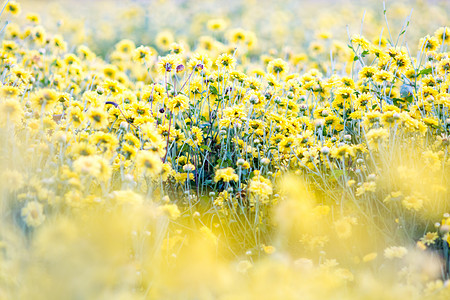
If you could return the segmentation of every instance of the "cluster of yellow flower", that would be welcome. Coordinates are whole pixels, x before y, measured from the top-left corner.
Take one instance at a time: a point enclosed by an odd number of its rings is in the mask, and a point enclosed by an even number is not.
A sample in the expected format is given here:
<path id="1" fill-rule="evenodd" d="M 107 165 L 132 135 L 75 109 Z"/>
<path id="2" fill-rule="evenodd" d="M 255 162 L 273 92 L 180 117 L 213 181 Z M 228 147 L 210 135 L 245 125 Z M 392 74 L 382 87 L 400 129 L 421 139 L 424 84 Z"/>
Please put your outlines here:
<path id="1" fill-rule="evenodd" d="M 377 286 L 383 285 L 394 294 L 407 295 L 412 292 L 449 296 L 448 282 L 450 207 L 449 175 L 450 115 L 450 27 L 440 27 L 410 48 L 402 40 L 409 24 L 405 26 L 397 39 L 381 35 L 371 42 L 359 33 L 349 37 L 348 45 L 321 34 L 321 39 L 330 43 L 313 44 L 303 52 L 287 51 L 285 56 L 255 45 L 260 33 L 237 28 L 225 29 L 229 25 L 226 19 L 208 18 L 203 25 L 210 31 L 192 44 L 163 29 L 145 46 L 123 38 L 104 55 L 98 55 L 86 44 L 75 44 L 41 25 L 40 15 L 28 14 L 22 19 L 20 4 L 7 0 L 3 13 L 14 21 L 6 24 L 0 50 L 0 167 L 0 226 L 6 228 L 0 235 L 0 298 L 32 298 L 41 283 L 45 295 L 60 298 L 69 293 L 79 298 L 134 297 L 177 298 L 183 290 L 189 298 L 248 298 L 255 295 L 284 299 L 305 293 L 306 297 L 363 297 L 368 289 L 385 298 Z M 318 55 L 328 46 L 332 55 L 326 60 Z M 83 271 L 79 265 L 88 265 L 85 278 L 75 279 Z M 17 266 L 29 259 L 37 260 L 24 269 Z M 273 271 L 288 280 L 273 281 Z M 63 278 L 68 280 L 53 290 L 54 283 Z M 199 270 L 193 277 L 184 275 L 191 269 Z M 364 287 L 348 287 L 356 280 Z M 54 266 L 67 258 L 60 270 Z M 111 274 L 104 265 L 112 265 Z"/>

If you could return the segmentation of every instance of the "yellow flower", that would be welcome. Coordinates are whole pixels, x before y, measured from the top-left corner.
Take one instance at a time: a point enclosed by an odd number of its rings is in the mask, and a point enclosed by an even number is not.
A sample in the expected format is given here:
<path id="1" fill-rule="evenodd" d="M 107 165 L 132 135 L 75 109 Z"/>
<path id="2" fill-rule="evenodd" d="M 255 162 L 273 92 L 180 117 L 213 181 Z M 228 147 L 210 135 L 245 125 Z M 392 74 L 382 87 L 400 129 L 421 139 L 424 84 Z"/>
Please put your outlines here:
<path id="1" fill-rule="evenodd" d="M 150 47 L 145 46 L 141 46 L 133 50 L 133 60 L 137 62 L 144 63 L 148 63 L 152 57 L 153 55 L 154 57 L 155 53 Z"/>
<path id="2" fill-rule="evenodd" d="M 403 258 L 408 252 L 408 251 L 405 247 L 397 246 L 391 246 L 393 247 L 386 248 L 384 251 L 384 256 L 389 259 L 399 258 Z"/>
<path id="3" fill-rule="evenodd" d="M 218 237 L 213 233 L 211 229 L 205 226 L 202 226 L 199 230 L 200 233 L 210 242 L 211 242 L 215 245 L 217 245 L 218 241 Z"/>
<path id="4" fill-rule="evenodd" d="M 102 129 L 109 125 L 108 119 L 108 115 L 103 109 L 99 108 L 90 108 L 88 116 L 89 116 L 90 124 L 91 128 L 96 129 Z"/>
<path id="5" fill-rule="evenodd" d="M 163 167 L 161 174 L 161 178 L 163 181 L 167 181 L 169 178 L 169 176 L 172 176 L 174 172 L 170 164 L 169 163 L 165 163 L 164 162 Z"/>
<path id="6" fill-rule="evenodd" d="M 50 40 L 50 44 L 54 50 L 60 51 L 63 52 L 67 50 L 67 44 L 64 40 L 62 36 L 58 35 L 56 35 L 51 38 Z"/>
<path id="7" fill-rule="evenodd" d="M 334 91 L 335 98 L 334 98 L 331 106 L 337 110 L 345 109 L 349 109 L 351 107 L 354 97 L 354 91 L 352 88 L 348 87 L 340 87 Z"/>
<path id="8" fill-rule="evenodd" d="M 331 157 L 339 159 L 349 157 L 353 157 L 355 156 L 355 152 L 353 148 L 350 146 L 346 144 L 344 144 L 339 147 L 335 148 L 331 151 Z"/>
<path id="9" fill-rule="evenodd" d="M 374 260 L 379 255 L 375 252 L 371 252 L 373 253 L 370 253 L 366 255 L 362 258 L 363 262 L 369 262 Z"/>
<path id="10" fill-rule="evenodd" d="M 434 244 L 436 240 L 437 238 L 438 240 L 438 236 L 437 232 L 429 232 L 423 236 L 420 240 L 422 243 L 428 246 Z"/>
<path id="11" fill-rule="evenodd" d="M 85 116 L 83 113 L 82 108 L 81 108 L 78 106 L 72 106 L 69 110 L 67 119 L 70 122 L 76 127 L 80 126 L 84 120 Z"/>
<path id="12" fill-rule="evenodd" d="M 267 69 L 268 73 L 272 74 L 276 76 L 283 76 L 288 70 L 288 63 L 283 60 L 279 58 L 277 59 L 275 59 L 269 62 Z"/>
<path id="13" fill-rule="evenodd" d="M 77 51 L 78 55 L 87 60 L 91 60 L 91 59 L 95 58 L 95 54 L 87 47 L 83 45 L 80 45 L 77 49 Z"/>
<path id="14" fill-rule="evenodd" d="M 235 44 L 244 43 L 247 39 L 247 32 L 244 30 L 240 28 L 235 28 L 237 29 L 233 29 L 228 32 L 228 36 L 231 43 Z"/>
<path id="15" fill-rule="evenodd" d="M 189 175 L 189 180 L 193 180 L 194 178 L 194 174 L 191 172 L 187 173 L 175 173 L 174 176 L 175 180 L 179 183 L 183 183 L 187 181 L 188 179 L 188 173 Z"/>
<path id="16" fill-rule="evenodd" d="M 439 44 L 439 42 L 438 38 L 434 37 L 435 36 L 429 37 L 431 36 L 427 36 L 419 40 L 419 50 L 422 51 L 429 52 L 434 51 L 438 48 Z"/>
<path id="17" fill-rule="evenodd" d="M 160 58 L 160 59 L 157 65 L 158 72 L 162 75 L 174 73 L 175 72 L 177 67 L 181 62 L 180 58 L 178 55 L 170 54 Z"/>
<path id="18" fill-rule="evenodd" d="M 82 156 L 77 159 L 73 164 L 74 170 L 80 174 L 87 175 L 98 179 L 102 181 L 107 181 L 111 176 L 112 171 L 109 162 L 104 158 L 100 156 L 96 155 L 92 155 L 88 156 Z"/>
<path id="19" fill-rule="evenodd" d="M 0 182 L 2 183 L 2 187 L 7 190 L 10 191 L 16 191 L 23 187 L 24 181 L 24 179 L 21 172 L 15 170 L 11 170 L 7 169 L 2 171 L 2 173 L 0 173 Z"/>
<path id="20" fill-rule="evenodd" d="M 163 164 L 159 156 L 153 152 L 145 150 L 141 150 L 137 155 L 136 162 L 136 166 L 138 170 L 151 177 L 155 178 L 160 174 L 163 169 Z"/>
<path id="21" fill-rule="evenodd" d="M 272 246 L 268 245 L 270 246 L 265 246 L 264 244 L 263 249 L 266 254 L 273 254 L 276 250 L 276 248 Z"/>
<path id="22" fill-rule="evenodd" d="M 20 37 L 21 31 L 20 33 L 20 28 L 17 24 L 13 23 L 11 23 L 7 25 L 5 29 L 6 33 L 5 38 L 10 39 L 15 39 Z"/>
<path id="23" fill-rule="evenodd" d="M 143 203 L 143 199 L 142 195 L 136 193 L 130 190 L 122 190 L 118 191 L 114 191 L 111 195 L 115 203 L 115 204 L 122 205 L 134 205 Z"/>
<path id="24" fill-rule="evenodd" d="M 352 225 L 357 222 L 353 218 L 349 218 L 348 217 L 335 221 L 334 224 L 335 230 L 339 238 L 344 239 L 345 239 L 349 238 L 352 234 Z"/>
<path id="25" fill-rule="evenodd" d="M 10 52 L 16 50 L 18 47 L 17 43 L 13 42 L 15 41 L 3 40 L 2 43 L 2 49 L 5 51 Z"/>
<path id="26" fill-rule="evenodd" d="M 180 94 L 178 94 L 178 95 L 174 97 L 169 99 L 168 106 L 169 110 L 175 114 L 179 113 L 179 112 L 184 110 L 188 107 L 189 103 L 189 98 L 184 95 Z"/>
<path id="27" fill-rule="evenodd" d="M 0 103 L 0 126 L 5 126 L 9 122 L 13 123 L 18 124 L 22 118 L 23 114 L 23 110 L 20 104 L 17 100 L 9 99 L 1 102 Z"/>
<path id="28" fill-rule="evenodd" d="M 249 192 L 259 196 L 262 197 L 268 197 L 268 196 L 272 195 L 273 191 L 272 189 L 272 185 L 270 181 L 262 176 L 258 175 L 259 176 L 254 176 L 250 182 L 249 187 Z"/>
<path id="29" fill-rule="evenodd" d="M 406 55 L 408 54 L 400 54 L 396 56 L 393 62 L 395 67 L 399 70 L 402 71 L 404 71 L 410 68 L 411 67 L 411 63 L 409 57 Z"/>
<path id="30" fill-rule="evenodd" d="M 407 196 L 402 200 L 402 204 L 406 209 L 410 210 L 419 211 L 423 206 L 423 200 L 419 198 L 416 196 Z"/>
<path id="31" fill-rule="evenodd" d="M 123 90 L 123 88 L 119 82 L 114 80 L 113 80 L 108 79 L 103 82 L 102 87 L 108 92 L 109 92 L 114 95 L 120 94 Z"/>
<path id="32" fill-rule="evenodd" d="M 21 11 L 21 9 L 20 4 L 15 1 L 9 1 L 5 8 L 5 11 L 12 14 L 13 15 L 18 15 Z"/>
<path id="33" fill-rule="evenodd" d="M 369 93 L 363 93 L 359 95 L 354 103 L 354 108 L 357 109 L 363 109 L 369 107 L 371 107 L 371 105 L 374 101 L 374 97 Z"/>
<path id="34" fill-rule="evenodd" d="M 377 46 L 382 48 L 386 47 L 389 41 L 383 36 L 377 36 L 373 41 L 372 40 L 373 44 Z"/>
<path id="35" fill-rule="evenodd" d="M 230 167 L 228 167 L 226 168 L 217 170 L 215 174 L 214 181 L 217 182 L 221 180 L 225 181 L 223 182 L 238 181 L 239 178 L 234 169 Z"/>
<path id="36" fill-rule="evenodd" d="M 14 69 L 13 67 L 13 72 L 16 77 L 22 82 L 25 83 L 29 83 L 29 82 L 31 78 L 31 73 L 28 71 L 27 71 L 20 67 L 15 67 Z"/>
<path id="37" fill-rule="evenodd" d="M 383 84 L 385 82 L 390 82 L 393 80 L 394 76 L 392 73 L 384 70 L 379 70 L 381 71 L 377 71 L 373 77 L 375 83 Z"/>
<path id="38" fill-rule="evenodd" d="M 193 126 L 191 129 L 190 134 L 186 143 L 192 147 L 198 147 L 202 144 L 203 140 L 203 132 L 199 127 Z"/>
<path id="39" fill-rule="evenodd" d="M 216 19 L 208 20 L 207 25 L 208 30 L 215 32 L 224 30 L 226 27 L 226 21 L 223 19 L 220 18 Z"/>
<path id="40" fill-rule="evenodd" d="M 293 137 L 291 135 L 290 137 L 286 137 L 282 139 L 280 143 L 278 143 L 278 149 L 283 153 L 289 153 L 292 151 L 295 141 Z"/>
<path id="41" fill-rule="evenodd" d="M 32 23 L 37 24 L 41 23 L 40 22 L 40 18 L 38 14 L 34 13 L 29 13 L 26 15 L 26 19 Z"/>
<path id="42" fill-rule="evenodd" d="M 204 70 L 208 70 L 210 69 L 212 65 L 212 61 L 208 54 L 205 52 L 197 52 L 192 55 L 192 56 L 187 65 L 189 69 L 194 71 L 197 72 Z"/>
<path id="43" fill-rule="evenodd" d="M 172 43 L 170 46 L 170 52 L 177 55 L 181 55 L 185 53 L 186 49 L 185 50 L 185 45 L 183 44 L 176 43 Z"/>
<path id="44" fill-rule="evenodd" d="M 225 53 L 219 56 L 216 61 L 216 65 L 220 68 L 228 71 L 233 70 L 235 66 L 236 60 L 232 55 Z"/>
<path id="45" fill-rule="evenodd" d="M 34 202 L 28 202 L 26 206 L 21 209 L 21 215 L 26 224 L 31 227 L 36 227 L 42 224 L 46 218 L 43 211 L 43 205 L 38 202 L 32 201 Z"/>
<path id="46" fill-rule="evenodd" d="M 42 109 L 45 113 L 45 111 L 51 109 L 54 105 L 56 102 L 58 95 L 56 91 L 51 89 L 43 89 L 36 92 L 30 96 L 31 104 L 32 102 L 32 107 L 38 111 L 36 112 L 41 112 Z"/>
<path id="47" fill-rule="evenodd" d="M 118 52 L 125 54 L 131 54 L 135 49 L 135 45 L 133 41 L 126 39 L 124 39 L 117 43 L 115 47 Z"/>
<path id="48" fill-rule="evenodd" d="M 450 28 L 448 27 L 441 27 L 435 31 L 434 36 L 438 39 L 440 43 L 450 44 Z"/>
<path id="49" fill-rule="evenodd" d="M 370 181 L 372 182 L 364 182 L 362 186 L 358 187 L 356 191 L 356 196 L 360 196 L 367 192 L 375 192 L 376 190 L 376 182 Z"/>
<path id="50" fill-rule="evenodd" d="M 156 45 L 161 49 L 165 50 L 165 51 L 169 50 L 170 46 L 174 41 L 174 38 L 171 32 L 167 31 L 162 31 L 164 32 L 160 32 L 156 37 Z"/>
<path id="51" fill-rule="evenodd" d="M 353 35 L 351 39 L 351 42 L 359 46 L 364 50 L 368 50 L 370 46 L 370 42 L 368 41 L 363 37 L 359 35 Z"/>
<path id="52" fill-rule="evenodd" d="M 176 204 L 168 204 L 158 207 L 160 214 L 164 215 L 173 220 L 177 219 L 180 215 L 181 214 Z"/>
<path id="53" fill-rule="evenodd" d="M 41 26 L 35 26 L 30 34 L 32 39 L 39 45 L 43 45 L 46 40 L 46 33 L 45 29 Z"/>
<path id="54" fill-rule="evenodd" d="M 374 150 L 378 150 L 380 144 L 384 142 L 388 137 L 389 139 L 389 133 L 386 129 L 382 128 L 377 128 L 379 129 L 371 129 L 368 133 L 367 131 L 366 137 L 369 144 L 369 147 Z"/>
<path id="55" fill-rule="evenodd" d="M 362 79 L 368 79 L 372 78 L 377 71 L 377 68 L 373 66 L 364 66 L 359 73 L 359 78 Z"/>

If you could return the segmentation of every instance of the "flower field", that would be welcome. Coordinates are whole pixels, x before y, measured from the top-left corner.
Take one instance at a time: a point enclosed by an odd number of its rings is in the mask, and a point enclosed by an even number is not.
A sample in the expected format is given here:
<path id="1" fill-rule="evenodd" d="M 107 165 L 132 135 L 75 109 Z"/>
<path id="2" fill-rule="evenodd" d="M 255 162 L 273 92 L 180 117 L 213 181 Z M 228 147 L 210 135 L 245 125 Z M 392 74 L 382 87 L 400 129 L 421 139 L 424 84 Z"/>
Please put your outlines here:
<path id="1" fill-rule="evenodd" d="M 414 299 L 450 299 L 450 4 L 447 0 L 363 1 L 226 1 L 84 1 L 23 1 L 4 1 L 0 18 L 0 299 Z"/>

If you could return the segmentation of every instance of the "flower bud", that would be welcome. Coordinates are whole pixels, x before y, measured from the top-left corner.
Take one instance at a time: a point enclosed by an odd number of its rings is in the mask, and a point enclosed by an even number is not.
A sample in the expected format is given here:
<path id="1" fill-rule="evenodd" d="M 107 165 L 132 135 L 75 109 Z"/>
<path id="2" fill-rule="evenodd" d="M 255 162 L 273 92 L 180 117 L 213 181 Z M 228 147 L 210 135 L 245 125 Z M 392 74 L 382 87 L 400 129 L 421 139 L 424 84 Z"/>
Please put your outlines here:
<path id="1" fill-rule="evenodd" d="M 262 164 L 266 166 L 270 164 L 270 160 L 267 158 L 262 158 L 261 161 Z"/>
<path id="2" fill-rule="evenodd" d="M 259 103 L 259 99 L 258 96 L 257 96 L 253 94 L 253 95 L 250 96 L 249 101 L 250 103 L 254 105 Z"/>
<path id="3" fill-rule="evenodd" d="M 99 95 L 103 95 L 104 93 L 104 89 L 102 87 L 98 87 L 96 91 Z"/>
<path id="4" fill-rule="evenodd" d="M 319 127 L 320 128 L 324 126 L 325 122 L 325 120 L 323 119 L 318 119 L 314 120 L 314 125 L 315 127 Z"/>
<path id="5" fill-rule="evenodd" d="M 324 146 L 324 148 L 323 146 L 321 150 L 320 150 L 322 154 L 327 155 L 330 153 L 330 148 L 326 146 Z"/>

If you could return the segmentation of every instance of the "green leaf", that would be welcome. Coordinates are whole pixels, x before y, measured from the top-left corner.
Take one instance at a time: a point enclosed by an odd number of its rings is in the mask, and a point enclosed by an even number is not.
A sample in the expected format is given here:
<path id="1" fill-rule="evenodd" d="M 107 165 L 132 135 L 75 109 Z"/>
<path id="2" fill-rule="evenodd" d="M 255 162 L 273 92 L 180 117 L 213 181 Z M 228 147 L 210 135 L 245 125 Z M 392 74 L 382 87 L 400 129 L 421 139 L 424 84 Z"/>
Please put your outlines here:
<path id="1" fill-rule="evenodd" d="M 211 86 L 210 84 L 209 89 L 211 93 L 211 94 L 216 95 L 218 95 L 218 90 L 217 92 L 216 86 L 215 88 L 212 84 Z"/>
<path id="2" fill-rule="evenodd" d="M 200 145 L 200 148 L 207 151 L 212 152 L 211 148 L 206 145 L 202 145 L 201 147 Z"/>
<path id="3" fill-rule="evenodd" d="M 422 70 L 417 74 L 420 75 L 426 75 L 431 73 L 432 72 L 432 68 L 426 68 Z"/>
<path id="4" fill-rule="evenodd" d="M 394 98 L 392 99 L 395 106 L 398 106 L 398 103 L 400 103 L 404 102 L 404 100 L 399 98 Z"/>

